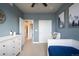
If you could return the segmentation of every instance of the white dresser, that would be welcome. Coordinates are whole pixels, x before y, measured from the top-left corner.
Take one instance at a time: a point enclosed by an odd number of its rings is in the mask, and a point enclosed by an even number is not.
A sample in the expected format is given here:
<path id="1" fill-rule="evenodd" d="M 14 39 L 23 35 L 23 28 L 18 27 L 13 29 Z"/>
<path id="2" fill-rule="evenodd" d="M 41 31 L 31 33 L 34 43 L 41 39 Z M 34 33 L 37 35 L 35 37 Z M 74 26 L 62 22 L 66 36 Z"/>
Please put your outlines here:
<path id="1" fill-rule="evenodd" d="M 22 36 L 21 35 L 17 35 L 15 36 L 10 36 L 0 37 L 0 56 L 16 56 L 20 51 L 21 53 L 21 48 L 22 44 L 21 46 L 22 42 L 21 44 L 22 40 Z"/>

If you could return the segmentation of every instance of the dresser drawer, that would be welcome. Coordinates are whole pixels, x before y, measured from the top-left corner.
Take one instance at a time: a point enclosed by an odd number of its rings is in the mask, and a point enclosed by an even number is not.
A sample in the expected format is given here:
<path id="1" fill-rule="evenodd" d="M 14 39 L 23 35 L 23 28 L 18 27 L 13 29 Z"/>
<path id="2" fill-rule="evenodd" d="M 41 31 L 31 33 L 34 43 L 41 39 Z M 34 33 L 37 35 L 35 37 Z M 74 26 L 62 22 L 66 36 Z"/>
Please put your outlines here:
<path id="1" fill-rule="evenodd" d="M 21 50 L 21 40 L 17 39 L 19 38 L 14 37 L 14 38 L 0 42 L 0 56 L 16 56 Z"/>
<path id="2" fill-rule="evenodd" d="M 0 57 L 2 54 L 2 46 L 1 48 L 2 44 L 0 42 Z"/>

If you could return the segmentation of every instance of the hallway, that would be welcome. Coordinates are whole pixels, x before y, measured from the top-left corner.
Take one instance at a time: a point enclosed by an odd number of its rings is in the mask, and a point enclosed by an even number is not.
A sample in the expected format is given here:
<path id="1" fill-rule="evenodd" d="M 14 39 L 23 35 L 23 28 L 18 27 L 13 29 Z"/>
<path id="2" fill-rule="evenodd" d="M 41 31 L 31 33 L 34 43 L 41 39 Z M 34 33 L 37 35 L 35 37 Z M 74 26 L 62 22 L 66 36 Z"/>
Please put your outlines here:
<path id="1" fill-rule="evenodd" d="M 26 40 L 26 42 L 23 49 L 19 55 L 20 56 L 46 56 L 47 54 L 47 43 L 37 43 L 33 44 L 32 41 L 33 40 Z"/>

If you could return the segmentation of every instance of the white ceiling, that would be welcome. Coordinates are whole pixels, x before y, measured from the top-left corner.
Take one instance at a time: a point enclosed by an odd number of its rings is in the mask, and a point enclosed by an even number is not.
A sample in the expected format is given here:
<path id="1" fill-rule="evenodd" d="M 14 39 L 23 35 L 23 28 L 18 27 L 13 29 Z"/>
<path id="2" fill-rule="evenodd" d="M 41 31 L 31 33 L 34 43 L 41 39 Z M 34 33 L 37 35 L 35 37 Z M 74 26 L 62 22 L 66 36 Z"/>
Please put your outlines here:
<path id="1" fill-rule="evenodd" d="M 19 9 L 25 13 L 53 13 L 57 11 L 63 4 L 64 3 L 46 3 L 49 5 L 46 7 L 41 3 L 36 3 L 34 7 L 31 7 L 32 3 L 15 3 L 15 4 Z"/>

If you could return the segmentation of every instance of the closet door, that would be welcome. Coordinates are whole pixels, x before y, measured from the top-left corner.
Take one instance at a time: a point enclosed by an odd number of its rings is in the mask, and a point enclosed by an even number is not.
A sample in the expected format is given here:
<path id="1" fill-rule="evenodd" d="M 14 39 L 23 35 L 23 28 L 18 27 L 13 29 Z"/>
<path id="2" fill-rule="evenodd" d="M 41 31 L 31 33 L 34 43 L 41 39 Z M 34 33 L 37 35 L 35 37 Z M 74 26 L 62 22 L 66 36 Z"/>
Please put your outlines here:
<path id="1" fill-rule="evenodd" d="M 42 43 L 46 43 L 48 39 L 49 39 L 52 33 L 52 20 L 39 20 L 39 42 Z"/>

